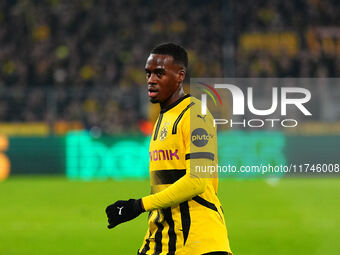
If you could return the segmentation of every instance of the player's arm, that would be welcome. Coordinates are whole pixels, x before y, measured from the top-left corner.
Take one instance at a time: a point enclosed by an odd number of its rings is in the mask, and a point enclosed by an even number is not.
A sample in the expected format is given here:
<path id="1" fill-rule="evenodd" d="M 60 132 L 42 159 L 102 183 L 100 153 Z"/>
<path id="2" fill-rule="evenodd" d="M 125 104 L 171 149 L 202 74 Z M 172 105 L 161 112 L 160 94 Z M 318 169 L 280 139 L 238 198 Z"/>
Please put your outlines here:
<path id="1" fill-rule="evenodd" d="M 189 200 L 195 196 L 200 194 L 204 192 L 206 188 L 207 184 L 207 179 L 203 178 L 195 177 L 191 177 L 187 174 L 164 190 L 159 192 L 142 198 L 143 207 L 146 211 L 150 211 L 156 209 L 165 208 L 175 206 L 185 201 Z"/>
<path id="2" fill-rule="evenodd" d="M 178 205 L 182 202 L 189 200 L 193 197 L 204 192 L 207 186 L 208 178 L 202 178 L 202 174 L 196 174 L 190 170 L 192 164 L 209 165 L 213 164 L 213 160 L 212 158 L 216 152 L 216 134 L 215 129 L 213 129 L 210 122 L 197 119 L 190 121 L 190 115 L 188 111 L 187 114 L 183 116 L 181 133 L 182 131 L 185 142 L 186 160 L 186 175 L 162 191 L 142 198 L 138 200 L 131 199 L 127 201 L 118 201 L 108 207 L 106 211 L 110 225 L 107 227 L 111 228 L 119 224 L 133 219 L 145 211 L 150 211 L 154 209 L 160 209 Z M 213 133 L 211 139 L 206 146 L 196 146 L 191 144 L 191 138 L 192 134 L 190 130 L 190 124 L 193 125 L 198 124 L 198 126 L 204 129 L 210 130 L 210 133 Z M 202 123 L 194 123 L 197 121 L 202 121 Z M 190 155 L 196 155 L 193 157 Z"/>
<path id="3" fill-rule="evenodd" d="M 133 219 L 140 215 L 143 212 L 148 211 L 159 208 L 165 208 L 169 207 L 174 206 L 184 201 L 189 200 L 193 197 L 204 192 L 206 188 L 207 182 L 207 178 L 201 178 L 197 176 L 190 176 L 188 169 L 190 169 L 190 160 L 187 160 L 187 174 L 174 183 L 164 190 L 158 193 L 141 198 L 143 199 L 134 200 L 136 199 L 131 199 L 127 201 L 120 200 L 111 205 L 107 207 L 106 212 L 108 219 L 109 224 L 107 228 L 112 228 L 119 224 Z"/>

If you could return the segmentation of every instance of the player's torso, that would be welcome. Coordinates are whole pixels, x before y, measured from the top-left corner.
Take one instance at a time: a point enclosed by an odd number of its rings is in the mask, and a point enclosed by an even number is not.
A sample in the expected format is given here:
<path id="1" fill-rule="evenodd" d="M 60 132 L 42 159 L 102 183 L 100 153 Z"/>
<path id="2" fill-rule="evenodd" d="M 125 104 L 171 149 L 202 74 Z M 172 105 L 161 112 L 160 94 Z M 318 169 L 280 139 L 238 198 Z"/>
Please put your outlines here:
<path id="1" fill-rule="evenodd" d="M 189 97 L 186 97 L 174 107 L 164 112 L 161 112 L 155 125 L 151 139 L 149 150 L 149 160 L 150 182 L 153 193 L 158 192 L 182 177 L 186 173 L 185 150 L 185 145 L 188 141 L 183 138 L 183 134 L 180 127 L 183 116 L 189 109 L 192 104 Z"/>

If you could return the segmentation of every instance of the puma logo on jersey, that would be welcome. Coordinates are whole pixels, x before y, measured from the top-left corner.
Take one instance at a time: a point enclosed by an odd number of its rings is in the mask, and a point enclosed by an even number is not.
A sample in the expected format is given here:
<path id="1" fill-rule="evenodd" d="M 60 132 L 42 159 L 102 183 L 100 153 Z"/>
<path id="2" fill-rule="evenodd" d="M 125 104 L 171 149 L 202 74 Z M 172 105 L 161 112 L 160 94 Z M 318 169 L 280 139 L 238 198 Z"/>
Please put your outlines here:
<path id="1" fill-rule="evenodd" d="M 121 207 L 117 207 L 118 211 L 119 209 L 118 215 L 122 215 L 122 213 L 121 212 L 124 207 L 125 206 Z"/>
<path id="2" fill-rule="evenodd" d="M 179 161 L 178 150 L 177 148 L 174 152 L 170 149 L 171 150 L 157 150 L 151 151 L 149 152 L 150 158 L 151 161 L 168 160 L 172 160 L 176 158 Z"/>
<path id="3" fill-rule="evenodd" d="M 207 115 L 202 116 L 198 114 L 197 113 L 197 117 L 200 118 L 205 122 L 206 121 L 205 118 Z"/>

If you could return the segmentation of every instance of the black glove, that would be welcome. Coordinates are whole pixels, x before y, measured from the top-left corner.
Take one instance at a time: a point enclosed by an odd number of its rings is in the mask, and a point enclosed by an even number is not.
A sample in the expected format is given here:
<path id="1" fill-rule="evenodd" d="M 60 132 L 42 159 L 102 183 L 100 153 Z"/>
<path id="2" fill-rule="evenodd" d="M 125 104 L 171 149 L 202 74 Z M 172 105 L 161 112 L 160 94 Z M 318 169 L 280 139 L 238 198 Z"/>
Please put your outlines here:
<path id="1" fill-rule="evenodd" d="M 128 201 L 124 200 L 120 200 L 115 202 L 115 203 L 110 205 L 106 208 L 106 212 L 108 219 L 109 224 L 108 227 L 110 229 L 124 222 L 129 221 L 135 218 L 141 214 L 143 212 L 145 212 L 144 208 L 142 207 L 142 203 L 141 199 L 136 200 L 134 199 L 129 199 Z"/>

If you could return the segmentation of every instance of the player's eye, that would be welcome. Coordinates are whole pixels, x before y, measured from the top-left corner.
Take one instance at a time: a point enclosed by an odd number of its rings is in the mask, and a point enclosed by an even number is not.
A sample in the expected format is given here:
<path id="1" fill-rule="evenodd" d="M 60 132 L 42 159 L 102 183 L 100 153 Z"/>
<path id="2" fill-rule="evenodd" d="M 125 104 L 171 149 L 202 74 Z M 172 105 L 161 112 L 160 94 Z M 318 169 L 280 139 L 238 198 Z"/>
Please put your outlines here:
<path id="1" fill-rule="evenodd" d="M 162 75 L 164 75 L 164 72 L 162 71 L 157 71 L 156 74 L 159 79 L 160 77 L 161 79 Z"/>
<path id="2" fill-rule="evenodd" d="M 150 78 L 151 74 L 151 72 L 147 71 L 146 72 L 146 77 L 149 78 Z"/>

